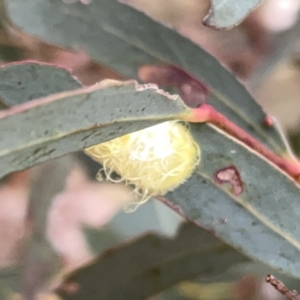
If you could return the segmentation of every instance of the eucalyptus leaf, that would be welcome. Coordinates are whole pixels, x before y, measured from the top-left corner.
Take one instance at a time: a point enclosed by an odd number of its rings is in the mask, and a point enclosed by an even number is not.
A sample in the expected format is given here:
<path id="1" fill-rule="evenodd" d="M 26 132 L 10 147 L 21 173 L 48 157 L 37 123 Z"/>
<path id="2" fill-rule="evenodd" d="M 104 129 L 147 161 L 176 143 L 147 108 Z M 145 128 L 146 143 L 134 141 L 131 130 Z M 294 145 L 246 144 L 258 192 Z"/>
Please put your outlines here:
<path id="1" fill-rule="evenodd" d="M 153 201 L 149 201 L 142 205 L 134 213 L 130 214 L 127 213 L 122 210 L 115 216 L 111 219 L 109 223 L 99 229 L 83 226 L 82 229 L 89 246 L 94 254 L 99 254 L 107 249 L 115 246 L 119 243 L 135 238 L 149 232 L 153 232 L 167 236 L 172 237 L 176 234 L 184 219 L 175 212 L 161 202 L 154 198 Z M 97 164 L 97 170 L 99 170 L 99 164 Z"/>
<path id="2" fill-rule="evenodd" d="M 201 164 L 189 180 L 162 200 L 169 204 L 172 208 L 219 238 L 248 256 L 295 277 L 300 278 L 300 231 L 296 228 L 300 221 L 299 202 L 299 187 L 274 166 L 240 143 L 211 125 L 192 124 L 191 131 L 202 150 Z M 153 89 L 143 89 L 139 92 L 134 83 L 130 84 L 109 81 L 100 85 L 54 95 L 14 107 L 1 114 L 0 125 L 2 132 L 0 159 L 1 175 L 32 166 L 40 162 L 63 155 L 166 120 L 178 118 L 188 109 L 180 100 L 175 101 Z M 97 12 L 101 14 L 99 31 L 102 35 L 102 44 L 94 40 L 108 65 L 120 70 L 125 75 L 135 77 L 138 67 L 146 63 L 155 63 L 159 61 L 176 63 L 177 43 L 181 45 L 182 55 L 178 56 L 188 62 L 181 65 L 194 74 L 198 71 L 211 91 L 209 101 L 232 120 L 274 149 L 279 153 L 283 148 L 278 133 L 272 129 L 266 129 L 259 125 L 265 116 L 240 84 L 211 57 L 191 43 L 169 30 L 156 24 L 136 11 L 111 1 L 101 0 L 104 13 L 112 4 L 124 12 L 123 19 L 116 17 L 119 22 L 114 31 L 108 24 L 113 18 L 105 15 L 95 3 L 86 7 L 79 5 L 67 5 L 54 1 L 36 2 L 32 4 L 27 0 L 28 8 L 43 5 L 55 14 L 48 21 L 59 20 L 58 24 L 71 31 L 69 41 L 75 41 L 79 34 L 89 44 L 94 36 L 95 30 L 85 35 L 79 29 L 87 30 L 84 26 L 73 32 L 69 21 L 74 16 L 84 18 L 86 27 L 98 20 L 93 13 Z M 234 184 L 222 184 L 216 180 L 218 173 L 227 168 L 236 170 L 240 192 L 234 191 Z M 130 19 L 141 18 L 141 27 L 133 26 Z M 150 51 L 152 43 L 161 47 L 154 55 Z M 69 15 L 59 15 L 60 8 L 66 9 Z M 116 53 L 120 54 L 119 49 L 123 49 L 125 54 L 117 60 Z M 111 40 L 108 46 L 103 41 L 109 36 Z M 154 286 L 150 286 L 148 295 L 154 292 Z M 135 37 L 143 34 L 146 39 L 142 40 Z M 24 16 L 29 12 L 24 7 Z M 161 44 L 156 40 L 157 35 L 161 40 Z M 173 47 L 167 48 L 171 40 Z M 81 15 L 82 9 L 87 15 Z M 222 91 L 216 90 L 221 85 Z M 192 59 L 200 64 L 192 63 Z M 123 58 L 128 56 L 132 60 Z"/>
<path id="3" fill-rule="evenodd" d="M 7 28 L 5 24 L 7 23 L 7 14 L 5 9 L 6 7 L 4 1 L 6 0 L 0 0 L 0 58 L 2 62 L 6 62 L 19 60 L 23 58 L 23 54 L 19 46 L 10 36 L 8 32 L 6 30 Z"/>
<path id="4" fill-rule="evenodd" d="M 112 300 L 125 299 L 137 300 L 144 299 L 161 291 L 183 280 L 202 275 L 209 275 L 218 274 L 229 268 L 232 264 L 246 260 L 246 258 L 233 249 L 227 246 L 206 232 L 201 230 L 191 223 L 186 223 L 180 229 L 179 233 L 174 239 L 170 239 L 150 233 L 116 248 L 110 249 L 90 264 L 70 274 L 57 289 L 58 294 L 64 299 L 73 300 L 84 300 L 88 298 L 89 300 L 100 299 Z"/>
<path id="5" fill-rule="evenodd" d="M 18 60 L 22 58 L 22 55 L 21 50 L 16 47 L 12 45 L 10 45 L 0 44 L 0 57 L 2 61 L 13 61 Z M 0 33 L 1 35 L 1 30 Z"/>
<path id="6" fill-rule="evenodd" d="M 236 25 L 240 24 L 263 0 L 238 0 L 240 1 L 232 0 L 211 0 L 211 8 L 208 14 L 203 21 L 205 25 L 218 29 L 229 29 Z"/>
<path id="7" fill-rule="evenodd" d="M 13 291 L 19 291 L 21 285 L 22 277 L 21 275 L 24 269 L 23 266 L 20 265 L 18 266 L 7 268 L 0 268 L 0 291 L 5 289 Z M 0 297 L 0 299 L 4 299 L 2 298 Z"/>
<path id="8" fill-rule="evenodd" d="M 24 268 L 21 273 L 23 278 L 21 288 L 22 296 L 26 299 L 33 299 L 38 291 L 44 286 L 47 280 L 59 271 L 61 262 L 45 236 L 49 211 L 53 198 L 62 191 L 66 183 L 66 180 L 74 167 L 74 160 L 69 156 L 40 165 L 35 171 L 35 178 L 32 180 L 31 185 L 28 210 L 29 212 L 32 229 L 28 238 L 23 256 L 23 262 Z"/>
<path id="9" fill-rule="evenodd" d="M 299 205 L 300 193 L 299 186 L 281 172 L 273 165 L 240 143 L 211 125 L 191 124 L 191 131 L 195 139 L 201 147 L 202 152 L 200 164 L 190 179 L 175 190 L 167 194 L 163 200 L 184 216 L 228 243 L 246 255 L 267 265 L 295 277 L 300 278 L 300 229 L 298 225 L 300 221 L 300 212 Z M 237 179 L 230 184 L 221 183 L 216 180 L 219 173 L 227 170 L 236 172 Z M 234 192 L 235 184 L 240 184 L 240 190 Z"/>
<path id="10" fill-rule="evenodd" d="M 73 91 L 64 92 L 16 106 L 0 113 L 0 164 L 1 168 L 0 177 L 12 172 L 25 169 L 47 160 L 62 156 L 114 138 L 122 135 L 148 127 L 167 120 L 179 118 L 180 115 L 185 113 L 188 109 L 180 99 L 175 100 L 168 95 L 158 91 L 154 88 L 146 88 L 139 86 L 134 82 L 119 82 L 108 80 L 94 86 Z M 32 91 L 26 88 L 18 91 L 26 101 L 21 101 L 21 96 L 17 97 L 15 102 L 11 97 L 15 94 L 14 90 L 10 92 L 6 85 L 3 94 L 6 102 L 14 104 L 31 100 Z M 66 76 L 65 70 L 52 69 L 58 81 L 66 77 L 66 88 L 78 85 L 70 76 Z M 28 65 L 20 64 L 16 70 L 24 75 L 28 69 Z M 35 94 L 48 93 L 52 88 L 41 92 L 37 87 Z M 38 73 L 39 66 L 32 68 Z M 50 79 L 49 86 L 53 84 Z M 53 89 L 58 89 L 59 84 Z M 43 70 L 45 66 L 40 66 Z M 56 75 L 61 72 L 61 76 Z M 62 84 L 59 88 L 64 88 Z"/>
<path id="11" fill-rule="evenodd" d="M 191 124 L 191 131 L 202 150 L 201 164 L 189 180 L 165 198 L 171 200 L 171 206 L 180 213 L 247 255 L 268 265 L 296 277 L 300 277 L 299 266 L 300 232 L 296 229 L 299 222 L 298 200 L 299 196 L 299 187 L 271 164 L 237 141 L 211 125 Z M 1 114 L 0 127 L 3 132 L 0 142 L 2 151 L 0 158 L 2 174 L 29 167 L 41 162 L 87 147 L 168 119 L 178 118 L 187 111 L 187 107 L 179 100 L 170 100 L 169 96 L 152 89 L 140 89 L 133 83 L 123 83 L 112 81 L 106 81 L 100 85 L 62 93 L 14 107 Z M 226 189 L 227 185 L 216 183 L 216 173 L 228 167 L 234 167 L 240 179 L 241 193 L 234 195 L 231 190 Z M 14 124 L 22 124 L 20 128 L 15 128 Z"/>
<path id="12" fill-rule="evenodd" d="M 68 70 L 52 65 L 33 62 L 11 63 L 0 67 L 0 97 L 5 104 L 10 107 L 11 106 L 18 105 L 29 101 L 47 96 L 52 94 L 70 90 L 74 90 L 83 86 Z"/>
<path id="13" fill-rule="evenodd" d="M 291 56 L 293 56 L 295 50 L 295 46 L 297 39 L 299 35 L 300 25 L 300 20 L 298 17 L 298 20 L 293 27 L 289 29 L 274 36 L 272 42 L 272 48 L 264 58 L 263 60 L 251 75 L 250 81 L 251 91 L 258 91 L 262 86 L 264 80 L 270 76 L 272 72 L 278 65 L 284 61 L 289 60 Z"/>
<path id="14" fill-rule="evenodd" d="M 209 277 L 204 279 L 199 277 L 199 282 L 210 283 L 225 282 L 231 281 L 235 281 L 245 276 L 250 275 L 255 276 L 259 280 L 264 280 L 267 274 L 271 274 L 284 282 L 289 286 L 293 287 L 298 290 L 300 286 L 299 280 L 286 275 L 279 272 L 262 264 L 252 261 L 248 261 L 246 262 L 242 262 L 234 265 L 223 273 L 214 277 Z"/>
<path id="15" fill-rule="evenodd" d="M 138 70 L 145 65 L 156 65 L 167 64 L 175 65 L 187 71 L 200 80 L 207 86 L 209 92 L 208 102 L 234 122 L 277 153 L 282 154 L 286 152 L 285 144 L 276 128 L 270 127 L 266 128 L 263 123 L 266 116 L 262 109 L 253 99 L 242 84 L 231 74 L 214 58 L 192 42 L 173 31 L 153 21 L 143 14 L 114 0 L 98 0 L 86 5 L 79 3 L 67 4 L 60 0 L 11 0 L 6 2 L 8 14 L 13 23 L 21 29 L 48 42 L 74 49 L 82 49 L 87 51 L 92 58 L 128 78 L 138 78 Z M 255 0 L 240 1 L 251 4 Z M 234 1 L 221 1 L 228 4 Z"/>

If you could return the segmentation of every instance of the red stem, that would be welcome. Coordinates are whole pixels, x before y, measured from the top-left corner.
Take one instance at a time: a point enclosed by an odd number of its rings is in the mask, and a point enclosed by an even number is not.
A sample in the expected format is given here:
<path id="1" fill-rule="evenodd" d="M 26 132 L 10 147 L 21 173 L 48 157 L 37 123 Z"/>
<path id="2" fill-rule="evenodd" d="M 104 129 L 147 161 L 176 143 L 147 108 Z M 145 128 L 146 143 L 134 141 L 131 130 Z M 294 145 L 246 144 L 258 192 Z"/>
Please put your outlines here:
<path id="1" fill-rule="evenodd" d="M 208 122 L 216 126 L 245 144 L 260 154 L 267 159 L 272 162 L 287 174 L 291 177 L 298 183 L 300 183 L 300 168 L 298 163 L 288 161 L 282 157 L 278 156 L 254 138 L 249 134 L 213 108 L 210 104 L 202 104 L 199 108 L 193 109 L 193 116 L 187 120 L 193 122 Z"/>

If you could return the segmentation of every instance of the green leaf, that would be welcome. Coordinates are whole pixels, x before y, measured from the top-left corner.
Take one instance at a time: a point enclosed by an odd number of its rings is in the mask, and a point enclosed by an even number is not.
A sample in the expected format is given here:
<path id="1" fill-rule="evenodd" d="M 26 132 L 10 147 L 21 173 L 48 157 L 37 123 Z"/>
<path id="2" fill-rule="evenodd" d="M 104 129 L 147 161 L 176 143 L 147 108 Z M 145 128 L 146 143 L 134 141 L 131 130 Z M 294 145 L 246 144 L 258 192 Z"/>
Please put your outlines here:
<path id="1" fill-rule="evenodd" d="M 97 229 L 85 226 L 83 226 L 82 230 L 84 234 L 86 240 L 93 253 L 97 254 L 101 253 L 108 248 L 109 248 L 117 244 L 124 239 L 119 234 L 114 228 L 111 228 L 107 226 Z"/>
<path id="2" fill-rule="evenodd" d="M 114 0 L 102 0 L 94 1 L 87 6 L 80 3 L 66 4 L 61 0 L 13 0 L 7 2 L 7 10 L 12 22 L 23 30 L 48 42 L 76 49 L 80 47 L 88 52 L 92 58 L 127 77 L 132 78 L 138 78 L 138 69 L 145 65 L 168 64 L 175 65 L 187 71 L 200 80 L 207 86 L 209 91 L 208 102 L 234 122 L 277 153 L 282 154 L 286 152 L 285 144 L 277 130 L 272 127 L 267 128 L 263 125 L 265 114 L 262 109 L 240 83 L 210 55 L 187 39 L 173 31 L 153 21 L 143 14 Z"/>
<path id="3" fill-rule="evenodd" d="M 57 290 L 58 294 L 64 299 L 75 300 L 81 300 L 86 299 L 93 300 L 99 299 L 114 300 L 123 299 L 140 300 L 155 294 L 183 280 L 202 275 L 206 276 L 220 273 L 228 268 L 234 263 L 246 260 L 245 258 L 235 250 L 228 247 L 209 234 L 190 223 L 186 223 L 180 230 L 176 238 L 172 239 L 165 238 L 154 234 L 147 234 L 137 239 L 113 249 L 107 251 L 96 260 L 90 264 L 74 272 L 68 276 Z"/>
<path id="4" fill-rule="evenodd" d="M 27 61 L 25 62 L 18 62 L 6 64 L 0 67 L 0 108 L 2 109 L 13 106 L 22 104 L 32 100 L 48 96 L 49 95 L 69 90 L 73 90 L 82 87 L 82 85 L 70 72 L 63 68 L 48 64 Z"/>
<path id="5" fill-rule="evenodd" d="M 202 150 L 201 165 L 190 179 L 167 197 L 172 202 L 173 208 L 177 207 L 182 214 L 249 256 L 296 277 L 300 277 L 299 258 L 299 245 L 300 235 L 297 225 L 299 221 L 298 203 L 299 189 L 293 182 L 273 166 L 250 150 L 214 127 L 208 125 L 192 124 L 191 130 Z M 14 107 L 1 114 L 0 127 L 2 131 L 0 163 L 2 175 L 78 150 L 151 125 L 174 117 L 178 118 L 188 110 L 180 100 L 175 101 L 156 90 L 137 88 L 134 83 L 123 83 L 112 81 L 106 81 L 102 84 L 69 92 L 65 92 Z M 243 185 L 243 192 L 239 195 L 235 196 L 222 185 L 215 182 L 216 173 L 223 168 L 235 166 Z M 16 124 L 22 125 L 16 128 Z"/>
<path id="6" fill-rule="evenodd" d="M 52 94 L 75 89 L 82 87 L 81 83 L 65 69 L 47 64 L 31 62 L 12 63 L 0 67 L 0 97 L 5 104 L 10 107 L 11 106 L 17 105 Z"/>
<path id="7" fill-rule="evenodd" d="M 29 206 L 28 210 L 30 215 L 31 229 L 28 235 L 24 252 L 22 256 L 23 260 L 22 265 L 25 267 L 21 270 L 22 284 L 20 287 L 22 294 L 25 299 L 33 299 L 38 291 L 42 289 L 46 282 L 60 270 L 61 262 L 45 235 L 50 206 L 55 196 L 63 190 L 67 179 L 74 166 L 74 161 L 72 155 L 40 165 L 35 171 L 35 177 L 31 182 L 30 191 Z"/>
<path id="8" fill-rule="evenodd" d="M 264 280 L 267 274 L 271 274 L 287 284 L 287 285 L 292 287 L 298 290 L 300 286 L 299 280 L 286 275 L 279 272 L 262 264 L 252 261 L 242 262 L 232 266 L 232 267 L 223 273 L 214 277 L 210 277 L 205 279 L 199 279 L 205 283 L 213 283 L 231 281 L 235 281 L 240 278 L 241 278 L 250 274 L 254 276 L 259 280 Z"/>
<path id="9" fill-rule="evenodd" d="M 185 113 L 188 109 L 181 100 L 175 100 L 165 93 L 161 92 L 154 88 L 146 88 L 138 85 L 134 82 L 120 82 L 108 80 L 94 86 L 73 91 L 64 92 L 16 106 L 0 113 L 0 170 L 0 177 L 12 172 L 28 168 L 42 162 L 68 154 L 131 132 L 139 130 L 164 121 L 176 118 Z M 58 81 L 63 77 L 68 78 L 66 86 L 71 88 L 73 79 L 65 73 L 64 69 L 52 69 Z M 22 102 L 20 95 L 15 102 L 9 95 L 15 95 L 14 88 L 20 92 L 16 86 L 12 86 L 12 91 L 6 90 L 5 95 L 5 101 L 12 104 Z M 25 75 L 29 65 L 21 63 L 15 71 Z M 34 94 L 45 94 L 52 90 L 64 87 L 57 83 L 55 87 L 48 88 L 43 92 L 36 89 Z M 31 99 L 32 91 L 27 88 L 22 94 L 25 100 Z M 36 73 L 39 68 L 44 69 L 43 65 L 33 67 Z M 49 86 L 55 82 L 50 81 Z M 61 72 L 61 76 L 56 75 Z"/>
<path id="10" fill-rule="evenodd" d="M 300 235 L 297 226 L 299 219 L 298 205 L 299 193 L 298 187 L 278 170 L 244 146 L 209 125 L 191 125 L 192 132 L 202 147 L 202 164 L 190 180 L 167 197 L 184 215 L 249 256 L 299 278 L 299 245 Z M 167 97 L 152 90 L 136 91 L 134 85 L 117 85 L 84 88 L 79 91 L 63 93 L 16 107 L 2 113 L 0 127 L 2 131 L 0 163 L 2 175 L 22 168 L 26 168 L 42 161 L 57 157 L 150 125 L 163 120 L 169 119 L 184 112 L 186 108 L 181 102 L 170 101 Z M 156 27 L 158 38 L 163 38 L 166 33 L 179 42 L 182 41 L 182 55 L 190 63 L 182 64 L 188 66 L 188 71 L 196 71 L 202 65 L 207 68 L 199 69 L 203 73 L 212 93 L 209 100 L 219 109 L 245 128 L 251 123 L 256 124 L 265 116 L 242 87 L 208 55 L 186 40 L 130 9 L 122 6 L 132 18 L 142 16 L 145 26 L 141 27 L 133 26 L 124 13 L 124 26 L 118 27 L 121 32 L 131 26 L 132 31 L 147 30 L 147 24 Z M 146 54 L 140 49 L 151 49 L 150 40 L 145 44 L 136 46 L 135 52 L 133 44 L 127 47 L 133 51 L 136 61 L 123 59 L 109 60 L 111 49 L 107 53 L 107 62 L 119 67 L 122 72 L 134 75 L 138 66 L 150 61 L 150 54 Z M 215 174 L 219 170 L 233 165 L 238 171 L 244 186 L 242 194 L 235 196 L 222 185 L 215 182 Z M 253 134 L 278 149 L 280 142 L 276 132 L 256 125 Z M 96 4 L 86 7 L 75 5 L 69 7 L 54 1 L 58 5 L 51 8 L 72 7 L 89 12 L 90 7 L 97 8 Z M 211 86 L 217 87 L 219 83 L 222 88 L 222 93 L 227 97 L 225 102 L 220 102 L 221 96 Z M 175 61 L 174 54 L 177 48 L 169 48 L 168 56 L 166 49 L 160 53 L 173 58 L 170 62 Z M 112 34 L 113 49 L 117 50 L 121 42 Z M 237 106 L 238 100 L 244 115 L 238 120 Z M 60 20 L 62 23 L 72 17 L 71 13 Z M 126 35 L 122 45 L 131 41 L 130 36 Z M 103 11 L 110 6 L 104 0 Z M 166 47 L 166 36 L 161 43 L 162 47 Z M 157 43 L 155 35 L 144 35 L 154 37 L 153 45 Z M 191 57 L 200 64 L 191 64 Z M 245 114 L 252 117 L 252 123 L 246 118 Z M 102 125 L 107 125 L 105 130 L 98 130 Z M 103 47 L 98 50 L 103 56 Z M 232 104 L 222 107 L 222 103 Z M 101 20 L 109 22 L 104 16 Z M 94 30 L 89 33 L 93 38 Z M 189 46 L 194 51 L 188 52 Z M 151 63 L 159 61 L 154 59 Z M 111 1 L 115 5 L 121 5 Z"/>
<path id="11" fill-rule="evenodd" d="M 289 59 L 293 55 L 297 38 L 299 34 L 300 26 L 300 22 L 299 21 L 291 28 L 280 33 L 275 35 L 272 40 L 272 49 L 265 55 L 263 60 L 255 69 L 251 75 L 251 78 L 249 79 L 249 83 L 252 91 L 258 91 L 264 83 L 266 78 L 271 75 L 273 70 L 282 62 Z"/>
<path id="12" fill-rule="evenodd" d="M 7 290 L 12 291 L 17 291 L 20 289 L 21 283 L 21 275 L 24 269 L 24 267 L 20 265 L 18 266 L 7 268 L 0 268 L 0 295 L 1 296 L 1 291 Z M 0 297 L 1 298 L 0 299 L 4 299 L 2 298 Z"/>
<path id="13" fill-rule="evenodd" d="M 174 236 L 183 220 L 178 214 L 165 205 L 160 201 L 154 199 L 154 201 L 148 201 L 132 214 L 128 214 L 122 210 L 114 217 L 110 221 L 109 223 L 99 229 L 91 228 L 83 226 L 83 232 L 90 248 L 95 254 L 99 254 L 109 248 L 116 246 L 117 244 L 149 232 L 157 232 L 157 233 L 169 236 Z M 99 171 L 99 164 L 97 164 L 93 161 L 97 167 L 97 171 Z M 96 179 L 95 174 L 93 179 Z"/>
<path id="14" fill-rule="evenodd" d="M 22 58 L 21 50 L 14 46 L 10 45 L 0 44 L 0 59 L 3 61 L 14 61 L 18 60 Z"/>
<path id="15" fill-rule="evenodd" d="M 300 229 L 298 225 L 300 221 L 299 199 L 300 193 L 299 187 L 274 166 L 242 144 L 233 139 L 214 127 L 209 125 L 191 124 L 191 131 L 194 137 L 201 147 L 201 163 L 189 180 L 172 192 L 168 193 L 163 200 L 182 215 L 209 231 L 246 255 L 252 258 L 295 277 L 300 278 Z M 227 170 L 236 172 L 231 184 L 224 184 L 217 180 L 219 172 L 223 172 Z M 234 190 L 236 183 L 242 190 Z"/>
<path id="16" fill-rule="evenodd" d="M 237 25 L 245 19 L 248 15 L 250 13 L 263 1 L 261 0 L 238 0 L 240 1 L 232 0 L 211 0 L 211 8 L 208 14 L 203 21 L 204 21 L 204 25 L 218 29 L 229 29 L 234 26 Z"/>
<path id="17" fill-rule="evenodd" d="M 17 42 L 11 37 L 7 30 L 6 23 L 7 25 L 7 15 L 6 11 L 5 0 L 0 0 L 0 58 L 3 64 L 3 60 L 5 62 L 21 60 L 23 58 L 24 54 L 21 49 Z"/>

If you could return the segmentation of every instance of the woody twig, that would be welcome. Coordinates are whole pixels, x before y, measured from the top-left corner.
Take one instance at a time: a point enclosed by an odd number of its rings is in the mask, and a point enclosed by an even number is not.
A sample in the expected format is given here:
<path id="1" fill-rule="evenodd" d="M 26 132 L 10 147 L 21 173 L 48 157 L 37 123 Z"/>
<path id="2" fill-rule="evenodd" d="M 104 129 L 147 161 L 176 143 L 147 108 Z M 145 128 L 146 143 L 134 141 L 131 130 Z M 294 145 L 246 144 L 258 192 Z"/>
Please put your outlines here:
<path id="1" fill-rule="evenodd" d="M 272 275 L 270 274 L 269 273 L 266 277 L 266 282 L 271 284 L 274 288 L 288 299 L 291 300 L 300 300 L 300 296 L 296 290 L 289 290 L 282 281 L 279 280 Z"/>

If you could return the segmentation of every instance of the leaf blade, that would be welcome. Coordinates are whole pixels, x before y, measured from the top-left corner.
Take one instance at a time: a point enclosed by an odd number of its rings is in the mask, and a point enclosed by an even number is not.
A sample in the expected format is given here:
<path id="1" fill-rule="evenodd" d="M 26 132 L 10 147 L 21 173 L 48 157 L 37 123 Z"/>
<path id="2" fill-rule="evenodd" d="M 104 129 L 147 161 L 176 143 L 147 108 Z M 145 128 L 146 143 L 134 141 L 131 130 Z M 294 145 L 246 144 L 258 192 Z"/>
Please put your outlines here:
<path id="1" fill-rule="evenodd" d="M 211 8 L 209 12 L 203 21 L 204 25 L 214 28 L 219 29 L 229 29 L 237 25 L 243 21 L 255 8 L 261 4 L 262 0 L 244 0 L 239 2 L 232 0 L 212 0 Z"/>
<path id="2" fill-rule="evenodd" d="M 240 143 L 233 143 L 233 139 L 214 127 L 209 125 L 192 124 L 191 129 L 194 137 L 201 146 L 202 152 L 202 162 L 190 179 L 176 190 L 167 194 L 163 200 L 174 209 L 179 208 L 178 212 L 182 215 L 191 220 L 250 257 L 295 277 L 300 277 L 298 262 L 300 246 L 300 233 L 296 225 L 300 217 L 298 208 L 299 196 L 299 186 L 287 177 L 274 166 Z M 239 195 L 234 195 L 231 186 L 221 184 L 215 181 L 216 172 L 230 166 L 235 166 L 243 184 L 243 192 Z"/>
<path id="3" fill-rule="evenodd" d="M 70 72 L 65 69 L 50 64 L 31 62 L 30 61 L 24 62 L 20 62 L 7 64 L 0 67 L 0 96 L 4 103 L 9 107 L 22 104 L 32 100 L 37 99 L 56 93 L 80 88 L 82 85 Z"/>
<path id="4" fill-rule="evenodd" d="M 181 114 L 186 112 L 187 108 L 181 100 L 171 100 L 169 95 L 161 92 L 154 88 L 149 89 L 136 85 L 134 81 L 126 82 L 106 81 L 100 84 L 87 88 L 78 89 L 49 96 L 45 98 L 27 102 L 28 96 L 23 94 L 26 103 L 11 108 L 0 113 L 0 134 L 2 138 L 0 142 L 0 163 L 1 167 L 0 176 L 19 170 L 31 167 L 41 162 L 83 149 L 98 143 L 172 119 L 177 118 Z M 106 125 L 105 131 L 98 129 Z M 20 64 L 20 70 L 25 65 Z M 32 91 L 28 90 L 29 95 Z"/>
<path id="5" fill-rule="evenodd" d="M 52 1 L 14 0 L 7 3 L 8 13 L 14 23 L 28 32 L 52 43 L 72 48 L 76 45 L 80 45 L 87 50 L 91 57 L 126 77 L 137 78 L 139 68 L 146 64 L 154 65 L 159 64 L 172 64 L 184 69 L 192 74 L 206 85 L 210 91 L 210 100 L 223 113 L 271 149 L 280 154 L 286 153 L 285 143 L 275 128 L 265 128 L 263 123 L 266 116 L 262 109 L 241 84 L 210 55 L 190 41 L 171 30 L 153 21 L 144 15 L 129 7 L 123 5 L 114 0 L 107 0 L 95 1 L 86 7 L 79 4 L 68 5 L 59 0 Z M 33 20 L 32 15 L 39 15 L 38 19 Z M 59 32 L 54 28 L 60 28 Z M 137 27 L 136 24 L 143 24 Z"/>
<path id="6" fill-rule="evenodd" d="M 144 299 L 165 289 L 185 279 L 194 277 L 198 275 L 204 275 L 208 276 L 212 274 L 217 273 L 228 268 L 234 263 L 243 261 L 246 259 L 235 250 L 229 248 L 210 235 L 190 223 L 186 223 L 181 227 L 179 232 L 174 239 L 165 238 L 158 235 L 149 233 L 117 248 L 110 249 L 90 264 L 74 272 L 65 278 L 63 282 L 57 290 L 58 294 L 64 299 L 82 300 L 88 295 L 89 299 L 133 299 Z M 68 293 L 68 286 L 78 286 L 78 290 L 73 293 Z M 107 273 L 107 268 L 111 270 L 110 274 Z M 222 258 L 218 255 L 223 252 Z M 92 276 L 95 280 L 91 280 L 91 272 Z M 167 276 L 167 274 L 172 274 L 172 276 Z"/>

